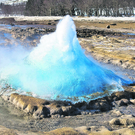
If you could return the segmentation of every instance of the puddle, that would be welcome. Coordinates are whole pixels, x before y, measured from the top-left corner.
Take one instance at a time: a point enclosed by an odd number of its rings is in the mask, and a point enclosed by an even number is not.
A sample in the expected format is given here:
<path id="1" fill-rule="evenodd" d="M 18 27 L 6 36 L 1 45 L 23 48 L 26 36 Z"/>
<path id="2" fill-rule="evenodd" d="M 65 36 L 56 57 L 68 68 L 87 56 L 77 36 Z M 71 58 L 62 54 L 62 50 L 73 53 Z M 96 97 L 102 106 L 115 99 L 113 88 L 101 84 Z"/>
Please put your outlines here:
<path id="1" fill-rule="evenodd" d="M 25 29 L 29 27 L 36 28 L 54 28 L 54 26 L 48 25 L 38 25 L 40 24 L 36 25 L 15 25 L 13 26 L 5 24 L 0 24 L 0 27 L 4 28 L 2 27 L 9 29 L 16 28 L 20 28 Z"/>
<path id="2" fill-rule="evenodd" d="M 26 28 L 30 27 L 35 28 L 47 28 L 45 27 L 49 28 L 53 28 L 55 26 L 47 25 L 15 25 L 14 27 Z"/>
<path id="3" fill-rule="evenodd" d="M 124 35 L 128 35 L 135 36 L 135 33 L 121 33 Z"/>
<path id="4" fill-rule="evenodd" d="M 8 29 L 12 29 L 14 26 L 9 25 L 5 24 L 0 24 L 0 27 L 4 28 L 3 27 Z"/>

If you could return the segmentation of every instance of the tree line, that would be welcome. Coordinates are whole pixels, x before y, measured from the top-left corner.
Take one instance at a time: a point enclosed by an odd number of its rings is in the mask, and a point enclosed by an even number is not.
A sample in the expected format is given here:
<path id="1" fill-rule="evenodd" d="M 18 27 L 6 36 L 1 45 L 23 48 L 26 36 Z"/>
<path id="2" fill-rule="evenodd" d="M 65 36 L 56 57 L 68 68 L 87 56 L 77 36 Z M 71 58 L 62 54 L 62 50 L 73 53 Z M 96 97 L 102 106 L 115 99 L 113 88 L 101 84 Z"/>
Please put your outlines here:
<path id="1" fill-rule="evenodd" d="M 26 4 L 25 2 L 23 3 L 9 5 L 1 3 L 0 2 L 0 7 L 1 11 L 0 9 L 0 14 L 9 15 L 24 15 L 25 14 L 25 10 Z"/>
<path id="2" fill-rule="evenodd" d="M 135 12 L 135 0 L 29 0 L 25 3 L 24 3 L 16 5 L 6 5 L 2 4 L 2 8 L 0 7 L 4 13 L 8 13 L 21 14 L 29 16 L 63 16 L 68 14 L 72 16 L 76 16 L 74 15 L 81 16 L 134 16 Z"/>

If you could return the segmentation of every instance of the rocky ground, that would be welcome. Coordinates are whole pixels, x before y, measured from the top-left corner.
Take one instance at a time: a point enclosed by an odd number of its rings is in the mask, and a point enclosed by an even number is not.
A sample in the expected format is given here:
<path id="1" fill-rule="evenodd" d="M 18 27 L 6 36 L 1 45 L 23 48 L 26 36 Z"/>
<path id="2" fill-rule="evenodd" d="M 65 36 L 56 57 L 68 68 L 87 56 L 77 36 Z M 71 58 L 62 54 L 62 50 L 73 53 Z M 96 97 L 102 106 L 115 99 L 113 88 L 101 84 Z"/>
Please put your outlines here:
<path id="1" fill-rule="evenodd" d="M 125 87 L 125 92 L 118 92 L 114 93 L 110 96 L 98 99 L 89 103 L 75 104 L 76 105 L 68 104 L 64 104 L 64 102 L 51 102 L 44 100 L 31 97 L 14 94 L 12 94 L 7 99 L 4 95 L 0 102 L 0 111 L 1 109 L 0 116 L 0 121 L 2 126 L 0 127 L 3 133 L 9 132 L 13 134 L 22 134 L 20 133 L 27 134 L 62 134 L 63 132 L 69 134 L 104 134 L 120 134 L 126 135 L 131 134 L 135 134 L 134 128 L 135 122 L 135 89 L 134 85 L 129 87 Z M 42 118 L 40 117 L 37 117 L 42 115 Z M 5 98 L 6 102 L 3 100 Z M 3 126 L 6 127 L 7 128 L 3 128 Z M 16 107 L 15 109 L 14 104 Z M 45 114 L 48 113 L 48 115 Z"/>
<path id="2" fill-rule="evenodd" d="M 96 99 L 88 103 L 81 103 L 73 104 L 69 102 L 49 101 L 28 96 L 16 94 L 12 94 L 8 96 L 1 95 L 0 100 L 0 135 L 7 134 L 11 135 L 24 134 L 34 135 L 38 134 L 55 135 L 61 134 L 78 135 L 85 135 L 89 134 L 96 135 L 100 134 L 103 135 L 113 135 L 124 135 L 135 134 L 135 85 L 130 86 L 124 87 L 124 91 L 112 93 L 111 95 Z M 133 80 L 135 79 L 135 72 L 134 74 L 135 66 L 135 50 L 135 43 L 134 34 L 135 26 L 133 21 L 129 22 L 111 21 L 83 21 L 75 21 L 77 28 L 77 34 L 81 45 L 86 51 L 86 55 L 91 55 L 99 62 L 104 66 L 106 64 L 110 70 L 111 67 L 117 73 L 123 74 Z M 49 33 L 55 31 L 55 26 L 58 20 L 52 20 L 36 22 L 18 21 L 17 23 L 15 19 L 10 20 L 10 22 L 7 18 L 5 22 L 4 18 L 0 23 L 9 24 L 11 21 L 9 28 L 2 26 L 0 28 L 1 34 L 5 42 L 2 42 L 1 45 L 6 45 L 10 44 L 13 38 L 15 43 L 22 43 L 27 42 L 31 47 L 36 46 L 40 39 L 41 35 Z M 38 26 L 29 26 L 21 28 L 16 27 L 16 24 L 35 24 Z M 3 33 L 7 33 L 11 35 L 12 38 L 8 39 Z M 42 27 L 38 24 L 47 24 L 47 26 Z M 109 25 L 110 29 L 106 28 L 107 25 Z M 16 42 L 17 39 L 20 42 Z M 93 95 L 94 98 L 97 95 Z"/>
<path id="3" fill-rule="evenodd" d="M 101 62 L 116 65 L 121 67 L 125 69 L 131 69 L 135 70 L 135 39 L 133 38 L 122 37 L 114 36 L 105 36 L 95 35 L 90 38 L 85 39 L 83 38 L 79 39 L 80 43 L 85 50 L 90 53 L 96 59 Z"/>

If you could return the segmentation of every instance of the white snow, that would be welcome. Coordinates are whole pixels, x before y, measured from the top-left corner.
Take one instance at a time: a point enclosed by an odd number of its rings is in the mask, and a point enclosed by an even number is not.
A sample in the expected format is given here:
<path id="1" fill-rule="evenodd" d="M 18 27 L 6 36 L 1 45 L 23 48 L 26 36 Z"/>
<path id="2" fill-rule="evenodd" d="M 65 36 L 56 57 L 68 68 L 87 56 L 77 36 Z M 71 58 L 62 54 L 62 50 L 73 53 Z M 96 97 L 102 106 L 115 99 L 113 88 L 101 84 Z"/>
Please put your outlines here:
<path id="1" fill-rule="evenodd" d="M 73 20 L 82 21 L 135 21 L 135 17 L 80 17 L 76 16 L 71 18 L 73 18 Z M 16 21 L 22 21 L 26 20 L 31 21 L 36 21 L 51 20 L 58 20 L 63 18 L 63 16 L 19 16 L 13 15 L 15 16 L 7 16 L 10 17 L 14 17 Z M 2 15 L 1 14 L 0 18 L 2 18 L 6 16 Z"/>

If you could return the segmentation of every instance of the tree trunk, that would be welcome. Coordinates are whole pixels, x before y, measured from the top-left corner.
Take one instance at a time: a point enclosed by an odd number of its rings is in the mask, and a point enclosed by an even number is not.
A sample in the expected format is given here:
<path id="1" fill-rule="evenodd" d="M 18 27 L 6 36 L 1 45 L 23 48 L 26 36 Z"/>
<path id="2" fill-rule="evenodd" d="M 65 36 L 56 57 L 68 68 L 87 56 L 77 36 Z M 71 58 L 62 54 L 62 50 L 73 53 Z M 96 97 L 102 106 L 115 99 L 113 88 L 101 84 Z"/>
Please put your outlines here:
<path id="1" fill-rule="evenodd" d="M 50 8 L 49 12 L 50 10 L 50 17 L 52 14 L 52 9 Z"/>

